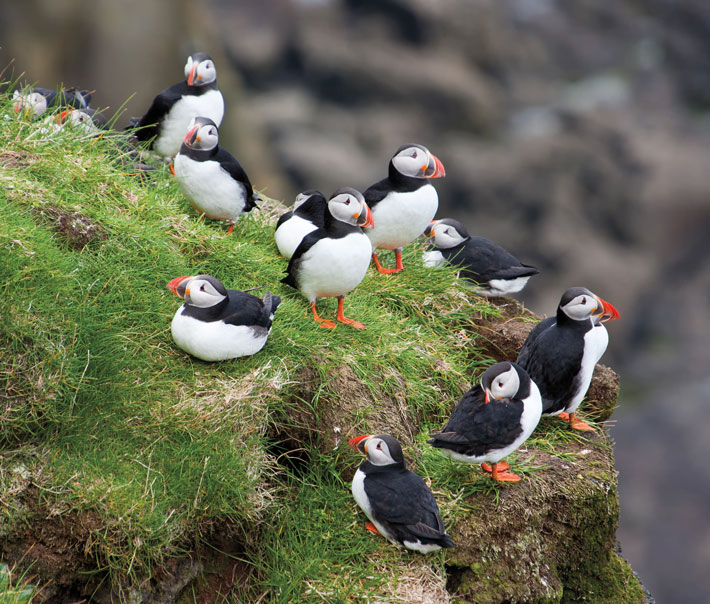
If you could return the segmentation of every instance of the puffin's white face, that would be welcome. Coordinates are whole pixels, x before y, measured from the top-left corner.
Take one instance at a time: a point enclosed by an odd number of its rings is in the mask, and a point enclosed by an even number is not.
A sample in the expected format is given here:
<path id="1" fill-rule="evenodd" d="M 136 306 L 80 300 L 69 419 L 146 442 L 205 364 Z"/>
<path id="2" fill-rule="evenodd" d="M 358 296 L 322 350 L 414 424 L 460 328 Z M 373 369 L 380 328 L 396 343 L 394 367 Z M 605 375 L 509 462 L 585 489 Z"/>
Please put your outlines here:
<path id="1" fill-rule="evenodd" d="M 21 93 L 20 91 L 16 90 L 13 94 L 13 98 L 14 102 L 13 107 L 14 111 L 19 114 L 23 110 L 28 112 L 33 118 L 40 116 L 47 110 L 47 99 L 41 94 L 37 92 L 33 92 L 26 94 Z"/>
<path id="2" fill-rule="evenodd" d="M 391 453 L 387 444 L 383 439 L 376 436 L 368 438 L 364 445 L 365 450 L 368 459 L 373 465 L 380 466 L 388 465 L 396 463 Z"/>
<path id="3" fill-rule="evenodd" d="M 500 399 L 503 398 L 513 398 L 517 393 L 520 386 L 520 378 L 515 368 L 511 366 L 510 369 L 499 374 L 493 378 L 488 389 L 484 383 L 484 379 L 481 380 L 481 386 L 487 393 L 488 398 Z"/>
<path id="4" fill-rule="evenodd" d="M 444 176 L 445 172 L 442 163 L 424 147 L 419 145 L 411 145 L 400 150 L 391 160 L 396 170 L 402 175 L 417 178 L 435 178 Z"/>
<path id="5" fill-rule="evenodd" d="M 64 113 L 60 114 L 63 120 L 71 126 L 84 131 L 87 133 L 95 133 L 99 132 L 99 128 L 94 124 L 91 116 L 79 109 L 74 109 L 65 114 Z"/>
<path id="6" fill-rule="evenodd" d="M 187 304 L 203 308 L 207 308 L 217 304 L 227 297 L 221 293 L 207 280 L 197 277 L 190 280 L 186 286 L 184 298 Z"/>
<path id="7" fill-rule="evenodd" d="M 464 237 L 454 226 L 438 221 L 437 221 L 432 224 L 431 231 L 436 247 L 442 249 L 446 249 L 454 247 L 466 241 L 467 237 Z"/>
<path id="8" fill-rule="evenodd" d="M 212 123 L 206 124 L 197 122 L 193 119 L 189 127 L 184 141 L 187 146 L 197 149 L 208 150 L 215 148 L 219 142 L 219 135 L 217 127 Z"/>
<path id="9" fill-rule="evenodd" d="M 590 292 L 579 295 L 573 298 L 562 307 L 563 312 L 572 319 L 579 321 L 591 318 L 593 314 L 598 314 L 597 311 L 602 311 L 602 306 L 597 297 Z"/>
<path id="10" fill-rule="evenodd" d="M 328 202 L 328 209 L 333 217 L 343 222 L 364 227 L 372 225 L 372 218 L 371 213 L 361 193 L 354 189 L 350 189 L 333 196 Z"/>
<path id="11" fill-rule="evenodd" d="M 191 55 L 187 60 L 184 71 L 188 85 L 195 86 L 201 86 L 209 84 L 216 80 L 216 69 L 213 61 L 209 58 L 199 61 L 194 60 Z"/>

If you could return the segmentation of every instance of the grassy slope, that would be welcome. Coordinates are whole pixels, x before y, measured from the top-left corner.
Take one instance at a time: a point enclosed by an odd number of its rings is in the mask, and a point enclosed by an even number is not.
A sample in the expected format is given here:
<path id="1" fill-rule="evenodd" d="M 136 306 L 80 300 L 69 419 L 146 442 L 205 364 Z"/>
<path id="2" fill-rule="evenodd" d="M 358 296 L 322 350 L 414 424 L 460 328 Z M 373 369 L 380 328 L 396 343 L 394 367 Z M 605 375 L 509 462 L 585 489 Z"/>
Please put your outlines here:
<path id="1" fill-rule="evenodd" d="M 477 308 L 454 291 L 452 271 L 426 272 L 410 251 L 405 275 L 385 279 L 371 272 L 346 302 L 346 313 L 369 326 L 364 333 L 342 325 L 332 332 L 319 329 L 310 319 L 305 299 L 279 282 L 286 264 L 279 256 L 272 239 L 274 213 L 256 211 L 241 221 L 229 238 L 222 223 L 197 221 L 165 168 L 145 185 L 108 157 L 118 153 L 110 135 L 98 141 L 69 132 L 44 137 L 34 125 L 11 119 L 0 121 L 0 186 L 3 208 L 0 236 L 3 280 L 0 293 L 2 357 L 0 375 L 8 395 L 0 411 L 0 434 L 8 467 L 26 467 L 39 492 L 39 503 L 57 514 L 88 513 L 92 519 L 87 552 L 99 568 L 110 569 L 115 580 L 148 575 L 156 563 L 186 550 L 214 523 L 229 522 L 249 529 L 266 514 L 271 521 L 256 563 L 265 586 L 289 601 L 304 591 L 300 577 L 333 577 L 334 556 L 346 565 L 366 560 L 355 574 L 375 583 L 391 580 L 391 571 L 374 573 L 383 560 L 362 558 L 373 541 L 352 525 L 361 521 L 346 485 L 325 458 L 306 479 L 289 479 L 287 470 L 276 471 L 262 439 L 269 418 L 281 411 L 278 389 L 286 390 L 301 366 L 316 366 L 322 372 L 345 363 L 374 390 L 402 389 L 398 376 L 406 376 L 407 404 L 439 417 L 482 361 L 465 348 L 450 327 Z M 215 274 L 229 287 L 269 289 L 283 297 L 267 347 L 252 358 L 209 365 L 192 359 L 172 345 L 169 322 L 181 301 L 164 288 L 172 277 L 201 272 Z M 76 250 L 49 226 L 59 213 L 79 212 L 98 225 L 103 236 Z M 275 545 L 284 532 L 313 553 L 308 559 Z M 4 533 L 10 535 L 23 514 L 11 505 L 2 508 Z M 354 600 L 352 578 L 341 578 L 343 599 Z M 319 305 L 323 315 L 335 314 L 334 300 Z M 434 361 L 446 357 L 451 372 L 443 372 Z M 7 494 L 16 484 L 7 479 L 1 486 Z M 322 550 L 323 539 L 331 539 L 335 549 Z M 10 111 L 3 99 L 0 116 Z"/>

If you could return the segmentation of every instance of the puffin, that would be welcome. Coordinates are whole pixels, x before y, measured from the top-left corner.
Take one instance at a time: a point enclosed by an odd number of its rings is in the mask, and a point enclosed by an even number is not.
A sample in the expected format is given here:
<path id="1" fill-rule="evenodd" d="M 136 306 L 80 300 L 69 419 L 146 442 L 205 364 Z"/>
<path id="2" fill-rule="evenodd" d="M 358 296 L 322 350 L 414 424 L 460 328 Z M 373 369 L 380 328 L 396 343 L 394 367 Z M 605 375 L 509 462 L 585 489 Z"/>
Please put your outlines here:
<path id="1" fill-rule="evenodd" d="M 87 134 L 98 134 L 102 130 L 107 128 L 107 119 L 103 114 L 89 107 L 80 109 L 65 109 L 57 115 L 56 122 L 62 125 L 69 125 L 78 131 L 82 131 Z"/>
<path id="2" fill-rule="evenodd" d="M 423 234 L 433 238 L 434 246 L 432 250 L 424 252 L 423 259 L 424 265 L 430 268 L 449 264 L 461 267 L 461 275 L 473 284 L 474 292 L 484 296 L 503 296 L 521 291 L 531 276 L 540 273 L 536 268 L 522 263 L 505 249 L 486 238 L 470 235 L 462 223 L 453 219 L 446 218 L 432 221 Z"/>
<path id="3" fill-rule="evenodd" d="M 432 438 L 429 443 L 453 459 L 467 463 L 480 463 L 483 470 L 489 473 L 493 481 L 508 482 L 519 482 L 521 477 L 509 471 L 510 467 L 503 459 L 522 445 L 537 426 L 542 412 L 542 401 L 539 389 L 520 365 L 510 362 L 499 362 L 488 368 L 481 376 L 480 383 L 467 392 L 457 403 L 446 425 L 441 432 L 429 434 Z"/>
<path id="4" fill-rule="evenodd" d="M 149 109 L 140 119 L 131 121 L 131 126 L 137 127 L 135 135 L 139 141 L 151 140 L 150 147 L 162 157 L 171 158 L 180 150 L 188 126 L 193 118 L 200 116 L 210 118 L 218 127 L 221 123 L 224 112 L 224 103 L 222 95 L 217 86 L 215 64 L 206 53 L 198 52 L 188 57 L 184 70 L 186 80 L 173 85 L 159 93 L 154 99 Z"/>
<path id="5" fill-rule="evenodd" d="M 320 191 L 314 190 L 309 190 L 298 194 L 294 202 L 293 209 L 281 215 L 278 220 L 274 234 L 275 241 L 281 255 L 286 259 L 290 259 L 300 243 L 307 234 L 319 228 L 323 228 L 326 208 L 326 199 Z"/>
<path id="6" fill-rule="evenodd" d="M 227 151 L 219 147 L 219 134 L 217 124 L 209 117 L 199 116 L 192 120 L 184 137 L 182 145 L 174 160 L 172 170 L 181 189 L 196 211 L 213 219 L 229 221 L 228 235 L 232 232 L 234 224 L 244 214 L 256 207 L 256 201 L 260 197 L 253 190 L 248 176 L 238 161 Z"/>
<path id="7" fill-rule="evenodd" d="M 92 95 L 89 91 L 80 91 L 75 88 L 53 90 L 39 87 L 34 87 L 27 89 L 14 91 L 12 96 L 13 104 L 13 109 L 17 115 L 24 111 L 33 119 L 37 118 L 44 114 L 49 108 L 68 107 L 79 109 L 85 109 L 89 107 Z"/>
<path id="8" fill-rule="evenodd" d="M 577 410 L 589 387 L 595 366 L 607 348 L 609 337 L 604 323 L 619 318 L 619 313 L 615 307 L 584 287 L 571 287 L 565 291 L 560 300 L 555 316 L 543 320 L 535 326 L 526 339 L 517 358 L 516 362 L 526 370 L 531 378 L 538 386 L 542 395 L 543 415 L 557 416 L 569 422 L 571 428 L 583 431 L 595 431 L 591 425 L 577 418 Z"/>
<path id="9" fill-rule="evenodd" d="M 426 554 L 444 548 L 454 547 L 454 542 L 446 533 L 434 496 L 421 477 L 407 469 L 400 444 L 394 437 L 388 434 L 358 436 L 350 440 L 348 444 L 367 457 L 356 472 L 352 482 L 352 493 L 357 503 L 369 519 L 366 528 L 375 534 L 379 534 L 395 545 Z"/>
<path id="10" fill-rule="evenodd" d="M 177 277 L 167 284 L 168 289 L 185 300 L 172 319 L 171 332 L 177 346 L 194 357 L 206 361 L 217 361 L 252 355 L 262 349 L 270 332 L 275 311 L 281 302 L 280 297 L 267 292 L 263 300 L 240 290 L 229 290 L 216 278 L 210 275 L 202 275 Z"/>
<path id="11" fill-rule="evenodd" d="M 375 227 L 368 233 L 373 249 L 372 259 L 378 271 L 384 274 L 396 273 L 403 270 L 402 257 L 402 247 L 410 243 L 421 235 L 434 217 L 438 207 L 438 194 L 428 180 L 445 176 L 445 170 L 440 160 L 421 144 L 406 144 L 399 148 L 390 161 L 388 177 L 370 186 L 364 193 L 365 201 L 372 210 Z M 383 268 L 378 259 L 377 249 L 395 250 L 396 269 Z"/>
<path id="12" fill-rule="evenodd" d="M 314 319 L 322 327 L 331 329 L 336 327 L 336 323 L 319 317 L 316 310 L 316 298 L 338 297 L 337 322 L 348 324 L 357 329 L 364 329 L 365 325 L 344 316 L 343 305 L 345 295 L 354 289 L 363 279 L 369 266 L 372 247 L 362 228 L 372 228 L 373 222 L 372 214 L 361 193 L 353 188 L 345 187 L 336 190 L 327 202 L 323 228 L 319 228 L 306 235 L 296 249 L 288 264 L 287 276 L 280 281 L 299 290 L 310 303 Z"/>

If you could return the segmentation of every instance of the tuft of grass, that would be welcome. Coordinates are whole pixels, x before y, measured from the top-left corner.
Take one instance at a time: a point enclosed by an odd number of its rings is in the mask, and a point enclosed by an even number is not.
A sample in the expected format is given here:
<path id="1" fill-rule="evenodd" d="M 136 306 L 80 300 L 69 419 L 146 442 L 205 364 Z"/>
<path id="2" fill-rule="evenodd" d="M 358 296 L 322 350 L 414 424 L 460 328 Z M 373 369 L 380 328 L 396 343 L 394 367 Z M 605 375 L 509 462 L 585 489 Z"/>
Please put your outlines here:
<path id="1" fill-rule="evenodd" d="M 0 604 L 30 604 L 34 599 L 37 592 L 35 587 L 30 582 L 30 578 L 28 574 L 23 572 L 17 572 L 6 564 L 0 562 Z"/>

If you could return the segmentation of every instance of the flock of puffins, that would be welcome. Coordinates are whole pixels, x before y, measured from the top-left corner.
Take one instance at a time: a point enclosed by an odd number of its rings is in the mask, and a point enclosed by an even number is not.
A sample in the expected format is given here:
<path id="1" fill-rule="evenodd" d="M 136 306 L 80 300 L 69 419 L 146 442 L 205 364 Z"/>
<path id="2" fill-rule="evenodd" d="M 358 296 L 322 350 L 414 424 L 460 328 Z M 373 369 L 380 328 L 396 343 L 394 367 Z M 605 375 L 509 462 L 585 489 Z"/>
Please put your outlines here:
<path id="1" fill-rule="evenodd" d="M 337 322 L 320 317 L 315 309 L 318 298 L 338 298 L 336 321 L 360 330 L 366 327 L 343 313 L 343 300 L 363 279 L 372 260 L 378 272 L 386 275 L 402 271 L 402 248 L 424 234 L 433 240 L 422 261 L 429 268 L 451 263 L 478 295 L 501 296 L 521 291 L 538 269 L 522 263 L 500 246 L 482 237 L 471 236 L 456 219 L 435 219 L 439 198 L 430 180 L 446 176 L 442 162 L 421 144 L 405 144 L 390 158 L 388 176 L 363 191 L 342 187 L 327 198 L 315 189 L 298 194 L 292 210 L 280 216 L 274 233 L 275 243 L 288 264 L 283 282 L 300 291 L 310 304 L 314 319 L 322 328 L 334 329 Z M 593 427 L 577 417 L 577 410 L 587 391 L 595 366 L 608 346 L 608 333 L 603 323 L 620 317 L 616 308 L 584 287 L 572 287 L 563 293 L 556 314 L 536 324 L 524 343 L 515 362 L 498 362 L 484 371 L 479 382 L 458 401 L 446 425 L 427 442 L 458 462 L 480 464 L 495 482 L 516 482 L 521 480 L 503 459 L 527 441 L 543 414 L 564 419 L 573 430 L 594 431 Z M 184 80 L 157 94 L 145 115 L 131 121 L 134 137 L 167 161 L 184 195 L 199 214 L 229 223 L 229 234 L 241 215 L 254 209 L 259 198 L 240 163 L 219 145 L 219 129 L 224 111 L 224 99 L 217 87 L 215 63 L 203 52 L 188 56 Z M 352 480 L 352 495 L 370 520 L 365 527 L 399 546 L 424 553 L 455 546 L 445 529 L 434 496 L 421 477 L 407 469 L 399 441 L 389 434 L 357 436 L 348 442 L 366 457 Z M 185 301 L 172 318 L 171 332 L 177 347 L 204 361 L 218 361 L 256 354 L 265 345 L 280 298 L 269 293 L 262 299 L 242 291 L 228 289 L 213 275 L 177 277 L 166 286 Z M 50 108 L 58 110 L 44 119 L 51 128 L 67 125 L 98 133 L 106 121 L 89 106 L 90 95 L 73 89 L 56 91 L 36 88 L 14 91 L 14 112 L 37 119 Z M 383 268 L 377 250 L 395 250 L 395 268 Z"/>

